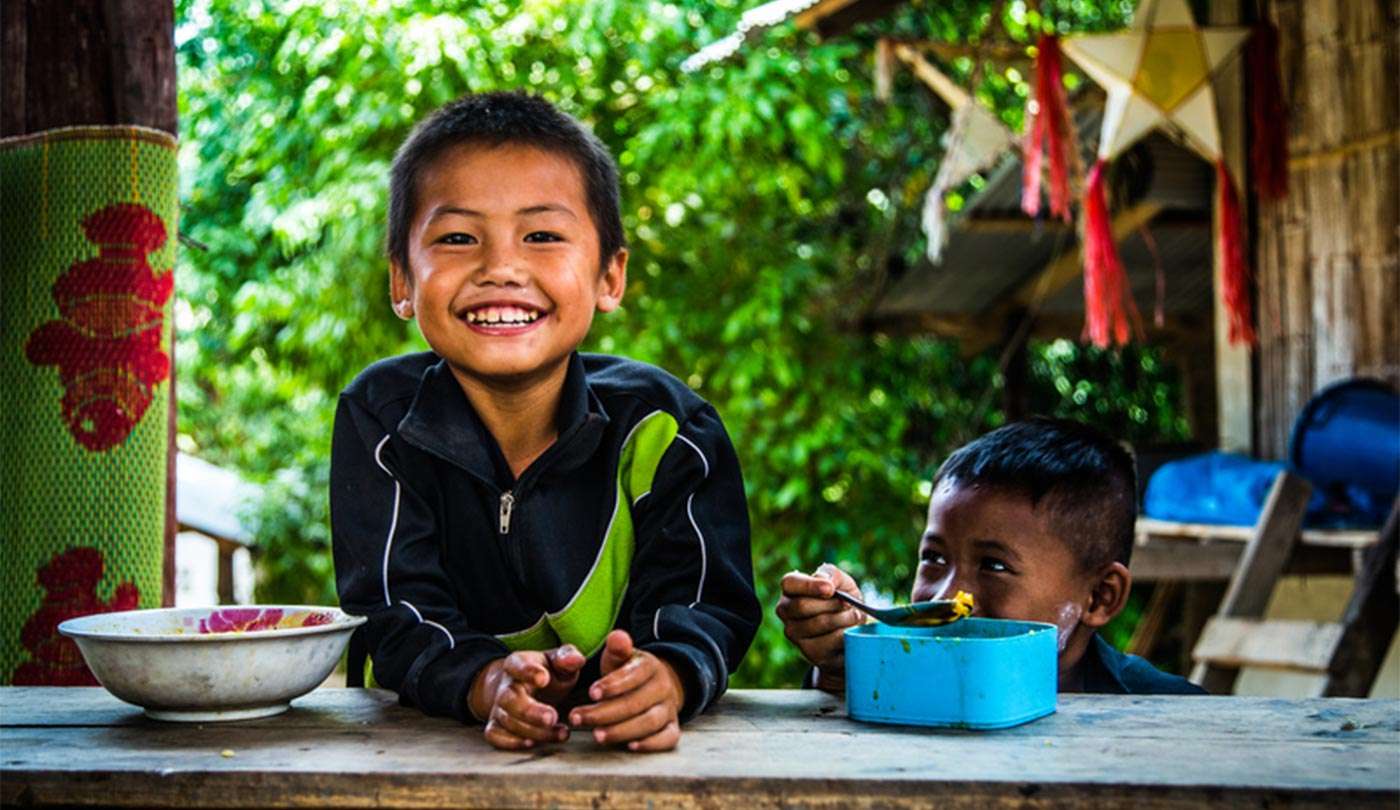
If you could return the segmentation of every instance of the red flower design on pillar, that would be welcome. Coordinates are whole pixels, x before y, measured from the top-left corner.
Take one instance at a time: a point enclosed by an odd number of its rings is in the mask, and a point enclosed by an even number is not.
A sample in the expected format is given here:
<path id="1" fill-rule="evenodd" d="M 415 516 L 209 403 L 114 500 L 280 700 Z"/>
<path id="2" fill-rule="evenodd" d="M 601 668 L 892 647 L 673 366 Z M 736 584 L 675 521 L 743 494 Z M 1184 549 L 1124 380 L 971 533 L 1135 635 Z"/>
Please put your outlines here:
<path id="1" fill-rule="evenodd" d="M 59 553 L 38 570 L 37 579 L 46 592 L 40 606 L 21 629 L 21 642 L 31 655 L 31 660 L 16 666 L 11 682 L 16 685 L 94 686 L 99 685 L 87 667 L 75 642 L 59 633 L 57 627 L 62 621 L 91 614 L 136 609 L 140 596 L 137 586 L 129 581 L 118 584 L 109 603 L 99 600 L 95 590 L 103 577 L 105 565 L 101 550 L 89 547 L 78 547 Z"/>
<path id="2" fill-rule="evenodd" d="M 63 417 L 75 439 L 90 451 L 103 452 L 125 441 L 152 401 L 154 386 L 170 376 L 170 358 L 161 348 L 164 306 L 173 291 L 173 273 L 167 270 L 158 274 L 150 267 L 146 256 L 166 243 L 165 224 L 149 209 L 136 203 L 119 203 L 104 208 L 88 216 L 82 223 L 87 239 L 99 246 L 98 257 L 74 263 L 53 285 L 52 293 L 63 319 L 47 322 L 31 333 L 26 348 L 27 358 L 36 365 L 56 365 L 66 391 L 61 403 Z"/>

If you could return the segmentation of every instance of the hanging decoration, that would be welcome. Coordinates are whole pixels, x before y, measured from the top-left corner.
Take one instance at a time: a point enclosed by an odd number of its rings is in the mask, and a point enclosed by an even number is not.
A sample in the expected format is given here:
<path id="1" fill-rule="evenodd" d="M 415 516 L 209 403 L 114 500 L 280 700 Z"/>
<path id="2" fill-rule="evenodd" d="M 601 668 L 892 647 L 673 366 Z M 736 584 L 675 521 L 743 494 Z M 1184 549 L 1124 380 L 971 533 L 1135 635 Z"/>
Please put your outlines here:
<path id="1" fill-rule="evenodd" d="M 907 64 L 924 83 L 949 105 L 953 112 L 952 124 L 944 139 L 945 151 L 936 176 L 925 197 L 922 213 L 922 225 L 927 241 L 926 254 L 931 262 L 938 263 L 947 240 L 945 194 L 976 173 L 993 165 L 1014 142 L 1014 135 L 994 114 L 979 103 L 964 89 L 906 44 L 894 44 L 894 55 Z M 974 86 L 980 69 L 974 71 Z"/>
<path id="2" fill-rule="evenodd" d="M 1108 92 L 1097 157 L 1085 189 L 1085 255 L 1086 335 L 1098 346 L 1127 343 L 1129 335 L 1128 319 L 1137 314 L 1111 232 L 1104 182 L 1108 164 L 1137 141 L 1159 127 L 1165 129 L 1217 166 L 1217 210 L 1222 217 L 1217 248 L 1222 260 L 1224 302 L 1229 312 L 1231 342 L 1254 342 L 1238 200 L 1231 173 L 1224 162 L 1211 78 L 1244 42 L 1249 30 L 1236 27 L 1197 28 L 1186 0 L 1142 0 L 1129 30 L 1110 34 L 1073 36 L 1063 39 L 1063 51 Z"/>
<path id="3" fill-rule="evenodd" d="M 1266 21 L 1255 25 L 1246 49 L 1246 65 L 1250 91 L 1251 144 L 1250 153 L 1253 186 L 1258 195 L 1264 199 L 1277 200 L 1286 197 L 1288 188 L 1287 110 L 1280 81 L 1281 71 L 1278 49 L 1278 30 L 1272 23 Z"/>
<path id="4" fill-rule="evenodd" d="M 1063 80 L 1062 56 L 1058 36 L 1043 33 L 1038 39 L 1031 98 L 1027 102 L 1025 118 L 1026 132 L 1024 143 L 1022 209 L 1028 216 L 1035 217 L 1040 214 L 1043 165 L 1043 156 L 1048 158 L 1050 181 L 1048 192 L 1050 215 L 1066 222 L 1072 222 L 1070 180 L 1072 168 L 1078 161 L 1078 146 L 1070 116 Z"/>

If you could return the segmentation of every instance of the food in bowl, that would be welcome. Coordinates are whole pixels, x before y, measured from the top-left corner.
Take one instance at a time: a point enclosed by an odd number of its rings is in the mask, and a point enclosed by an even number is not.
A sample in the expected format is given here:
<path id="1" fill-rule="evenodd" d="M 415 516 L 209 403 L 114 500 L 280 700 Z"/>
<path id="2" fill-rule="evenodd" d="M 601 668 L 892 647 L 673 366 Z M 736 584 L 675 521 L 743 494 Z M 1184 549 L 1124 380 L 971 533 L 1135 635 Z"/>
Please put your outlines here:
<path id="1" fill-rule="evenodd" d="M 251 606 L 155 609 L 96 614 L 64 621 L 58 631 L 74 639 L 97 680 L 118 698 L 142 707 L 147 715 L 159 720 L 199 722 L 248 719 L 273 715 L 286 711 L 291 701 L 320 685 L 337 664 L 354 629 L 366 620 L 334 608 L 315 606 Z"/>

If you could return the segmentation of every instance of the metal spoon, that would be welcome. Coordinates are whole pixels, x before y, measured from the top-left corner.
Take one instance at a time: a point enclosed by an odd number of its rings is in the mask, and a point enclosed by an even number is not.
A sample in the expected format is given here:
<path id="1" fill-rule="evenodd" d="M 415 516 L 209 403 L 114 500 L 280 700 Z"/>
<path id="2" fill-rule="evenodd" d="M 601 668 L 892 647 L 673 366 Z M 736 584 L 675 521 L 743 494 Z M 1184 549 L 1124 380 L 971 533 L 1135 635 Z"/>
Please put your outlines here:
<path id="1" fill-rule="evenodd" d="M 896 626 L 937 626 L 954 622 L 969 615 L 973 606 L 973 595 L 960 590 L 952 599 L 931 600 L 887 608 L 876 608 L 868 605 L 858 599 L 838 590 L 834 596 L 881 622 Z"/>

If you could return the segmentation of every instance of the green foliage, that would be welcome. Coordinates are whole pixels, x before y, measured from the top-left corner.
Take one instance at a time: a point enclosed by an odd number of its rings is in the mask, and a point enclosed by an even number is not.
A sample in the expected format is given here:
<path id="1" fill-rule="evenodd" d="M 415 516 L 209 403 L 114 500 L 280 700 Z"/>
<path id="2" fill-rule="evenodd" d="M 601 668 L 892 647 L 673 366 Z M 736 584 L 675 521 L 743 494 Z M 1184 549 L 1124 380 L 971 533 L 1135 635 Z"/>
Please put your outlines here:
<path id="1" fill-rule="evenodd" d="M 541 94 L 591 125 L 619 159 L 625 223 L 633 251 L 626 306 L 598 322 L 585 348 L 628 355 L 670 369 L 718 407 L 739 451 L 749 493 L 757 581 L 768 618 L 736 685 L 794 685 L 802 668 L 771 615 L 780 574 L 831 559 L 887 593 L 906 593 L 931 472 L 951 448 L 1001 421 L 995 357 L 964 358 L 943 340 L 867 335 L 851 327 L 882 282 L 892 255 L 918 256 L 917 206 L 936 168 L 946 113 L 912 78 L 900 77 L 893 104 L 874 102 L 868 72 L 873 29 L 822 44 L 787 25 L 753 41 L 737 59 L 690 76 L 677 69 L 683 57 L 732 30 L 742 10 L 731 0 L 493 3 L 180 0 L 177 32 L 183 129 L 181 229 L 208 249 L 182 251 L 178 288 L 180 444 L 183 448 L 268 483 L 268 496 L 253 516 L 260 544 L 258 597 L 265 600 L 334 602 L 325 488 L 336 393 L 363 367 L 379 357 L 426 347 L 389 309 L 383 244 L 387 163 L 415 120 L 463 92 L 520 87 Z M 1104 423 L 1135 439 L 1181 434 L 1177 388 L 1152 351 L 1100 354 L 1057 342 L 1032 351 L 1036 408 Z M 913 3 L 879 30 L 956 38 L 985 28 L 991 2 Z M 1064 25 L 1112 27 L 1124 18 L 1123 3 L 1046 3 Z M 997 73 L 982 94 L 1016 124 L 1025 78 Z M 1028 39 L 1041 21 L 1011 3 L 1007 27 Z"/>

